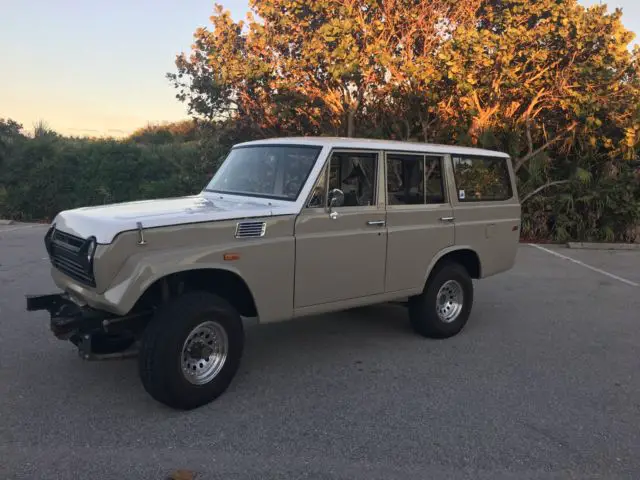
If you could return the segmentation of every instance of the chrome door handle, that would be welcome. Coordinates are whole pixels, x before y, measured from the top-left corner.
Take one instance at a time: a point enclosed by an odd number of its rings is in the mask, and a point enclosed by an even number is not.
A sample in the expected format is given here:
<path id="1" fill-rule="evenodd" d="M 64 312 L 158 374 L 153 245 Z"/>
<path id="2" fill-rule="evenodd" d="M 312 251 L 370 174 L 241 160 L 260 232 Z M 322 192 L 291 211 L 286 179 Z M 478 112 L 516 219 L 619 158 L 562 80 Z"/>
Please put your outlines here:
<path id="1" fill-rule="evenodd" d="M 330 219 L 335 220 L 339 217 L 338 212 L 334 211 L 330 213 L 329 216 Z"/>
<path id="2" fill-rule="evenodd" d="M 386 222 L 383 220 L 379 220 L 381 221 L 367 221 L 367 225 L 372 226 L 382 226 L 386 225 Z"/>
<path id="3" fill-rule="evenodd" d="M 453 222 L 455 219 L 455 217 L 442 217 L 441 216 L 440 221 L 445 222 Z"/>

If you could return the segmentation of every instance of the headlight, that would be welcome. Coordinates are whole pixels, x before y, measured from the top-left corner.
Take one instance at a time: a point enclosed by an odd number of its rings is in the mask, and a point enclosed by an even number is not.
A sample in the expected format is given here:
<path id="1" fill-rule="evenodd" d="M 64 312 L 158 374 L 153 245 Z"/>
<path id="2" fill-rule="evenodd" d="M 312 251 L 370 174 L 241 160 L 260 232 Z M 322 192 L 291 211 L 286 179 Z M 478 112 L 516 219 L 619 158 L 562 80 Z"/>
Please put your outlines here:
<path id="1" fill-rule="evenodd" d="M 96 246 L 96 240 L 95 238 L 91 238 L 89 244 L 87 248 L 87 262 L 90 263 L 92 262 L 93 256 L 95 252 Z"/>

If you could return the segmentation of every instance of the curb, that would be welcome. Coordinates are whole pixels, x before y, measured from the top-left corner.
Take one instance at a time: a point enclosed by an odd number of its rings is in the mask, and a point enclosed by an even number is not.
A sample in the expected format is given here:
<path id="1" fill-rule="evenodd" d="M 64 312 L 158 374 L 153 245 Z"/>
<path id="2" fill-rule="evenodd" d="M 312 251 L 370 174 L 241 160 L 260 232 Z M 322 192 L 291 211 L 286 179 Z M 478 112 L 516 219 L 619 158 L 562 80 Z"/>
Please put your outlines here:
<path id="1" fill-rule="evenodd" d="M 568 242 L 566 247 L 573 249 L 601 250 L 640 250 L 640 244 L 636 243 L 596 243 L 574 242 Z"/>
<path id="2" fill-rule="evenodd" d="M 15 223 L 14 220 L 10 220 L 0 219 L 0 225 L 13 225 Z"/>

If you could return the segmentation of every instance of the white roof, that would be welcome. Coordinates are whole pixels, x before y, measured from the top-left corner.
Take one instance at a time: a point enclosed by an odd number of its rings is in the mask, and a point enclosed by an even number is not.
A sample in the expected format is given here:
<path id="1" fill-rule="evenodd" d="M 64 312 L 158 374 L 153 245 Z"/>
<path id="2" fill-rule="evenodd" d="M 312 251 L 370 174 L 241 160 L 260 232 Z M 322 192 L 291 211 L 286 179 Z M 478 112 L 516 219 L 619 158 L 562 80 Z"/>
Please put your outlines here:
<path id="1" fill-rule="evenodd" d="M 508 154 L 502 152 L 477 148 L 415 142 L 406 142 L 390 140 L 384 140 L 357 138 L 327 137 L 286 137 L 274 138 L 245 142 L 235 145 L 236 147 L 241 146 L 279 144 L 290 145 L 288 144 L 317 146 L 337 148 L 388 150 L 441 154 L 479 155 L 508 158 Z"/>

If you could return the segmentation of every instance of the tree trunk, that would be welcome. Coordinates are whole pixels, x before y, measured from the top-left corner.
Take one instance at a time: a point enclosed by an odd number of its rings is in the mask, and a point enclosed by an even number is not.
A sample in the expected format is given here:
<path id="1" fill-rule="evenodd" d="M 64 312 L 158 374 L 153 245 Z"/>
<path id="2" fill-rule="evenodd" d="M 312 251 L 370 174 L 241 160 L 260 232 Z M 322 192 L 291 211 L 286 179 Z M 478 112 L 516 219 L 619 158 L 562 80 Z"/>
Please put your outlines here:
<path id="1" fill-rule="evenodd" d="M 423 136 L 423 141 L 426 143 L 430 142 L 429 141 L 429 132 L 428 123 L 425 121 L 421 121 L 422 132 Z"/>
<path id="2" fill-rule="evenodd" d="M 515 160 L 514 167 L 514 171 L 518 172 L 523 165 L 532 158 L 544 151 L 552 145 L 557 142 L 561 140 L 577 126 L 577 122 L 573 122 L 570 126 L 563 130 L 557 135 L 535 150 L 531 151 L 532 146 L 530 141 L 529 143 L 530 147 L 530 151 L 525 155 L 521 158 Z"/>
<path id="3" fill-rule="evenodd" d="M 405 127 L 405 141 L 409 141 L 411 138 L 411 125 L 409 121 L 405 118 L 403 122 Z"/>
<path id="4" fill-rule="evenodd" d="M 542 191 L 550 187 L 555 186 L 561 185 L 569 183 L 569 180 L 561 180 L 557 181 L 553 181 L 545 184 L 537 188 L 533 191 L 526 195 L 521 199 L 520 203 L 523 204 L 527 201 L 532 197 L 536 195 Z"/>
<path id="5" fill-rule="evenodd" d="M 347 112 L 347 137 L 351 138 L 356 136 L 356 126 L 355 117 L 359 110 L 363 100 L 365 91 L 365 86 L 364 88 L 361 84 L 358 89 L 358 93 L 356 98 L 354 99 L 352 94 L 348 93 L 348 89 L 345 95 L 349 100 L 347 103 L 348 107 Z"/>
<path id="6" fill-rule="evenodd" d="M 350 138 L 355 136 L 355 119 L 356 111 L 354 110 L 350 110 L 347 115 L 347 137 L 351 137 Z"/>
<path id="7" fill-rule="evenodd" d="M 422 110 L 421 112 L 419 109 L 418 114 L 419 118 L 419 122 L 421 127 L 423 142 L 428 143 L 429 141 L 429 125 L 428 118 L 429 116 L 427 112 L 427 119 L 423 118 Z"/>

